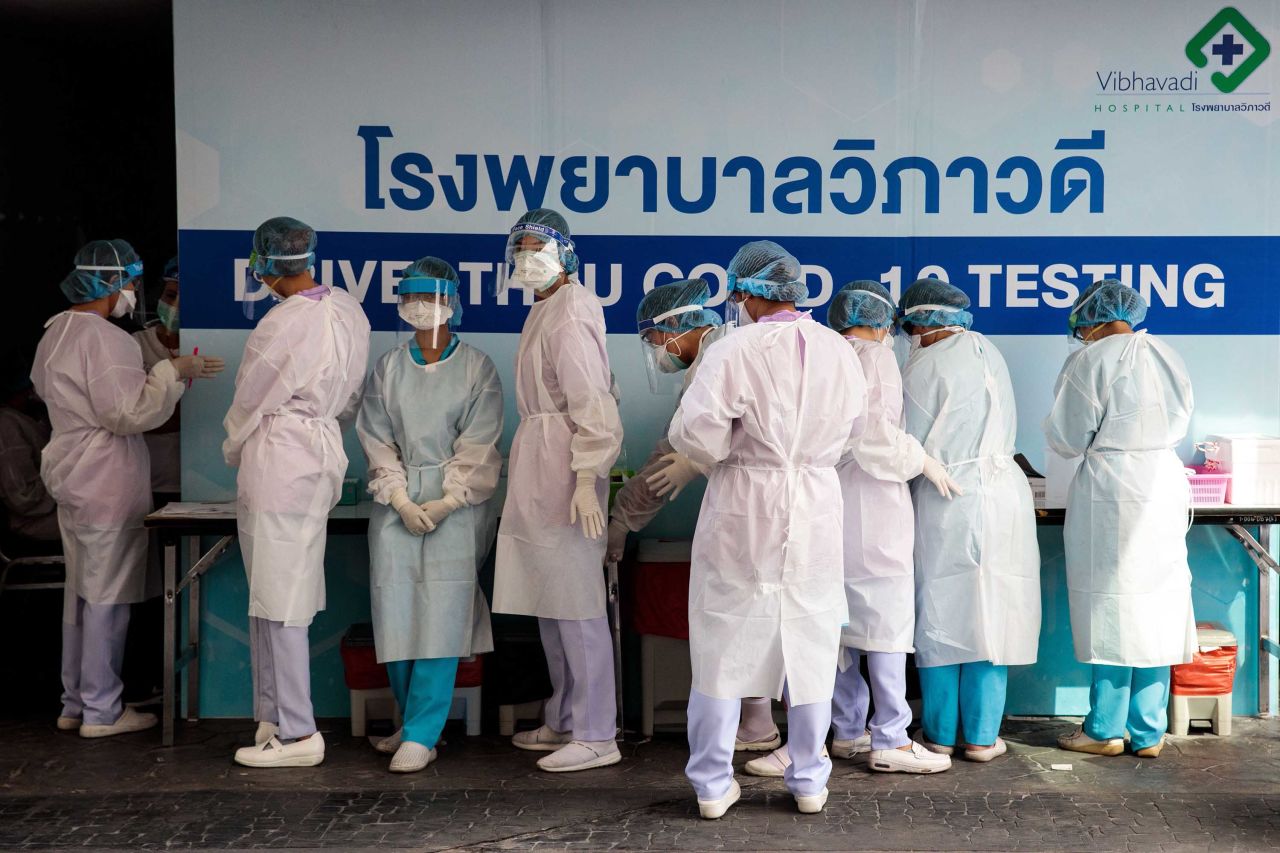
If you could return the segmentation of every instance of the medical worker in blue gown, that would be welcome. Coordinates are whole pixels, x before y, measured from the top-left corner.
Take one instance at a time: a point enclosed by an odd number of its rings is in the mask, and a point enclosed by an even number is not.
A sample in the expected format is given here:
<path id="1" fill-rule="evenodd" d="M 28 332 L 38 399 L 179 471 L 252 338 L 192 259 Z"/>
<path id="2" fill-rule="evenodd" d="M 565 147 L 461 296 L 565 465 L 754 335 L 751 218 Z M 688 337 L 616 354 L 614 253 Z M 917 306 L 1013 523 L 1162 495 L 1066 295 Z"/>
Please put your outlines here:
<path id="1" fill-rule="evenodd" d="M 1175 448 L 1186 435 L 1193 406 L 1192 388 L 1183 361 L 1166 343 L 1133 328 L 1144 320 L 1148 305 L 1139 293 L 1111 278 L 1094 283 L 1078 299 L 1068 320 L 1072 335 L 1087 346 L 1068 357 L 1056 384 L 1054 406 L 1043 427 L 1050 449 L 1064 457 L 1084 457 L 1069 489 L 1064 539 L 1071 626 L 1077 660 L 1093 664 L 1089 714 L 1080 727 L 1058 739 L 1063 749 L 1103 755 L 1121 754 L 1127 729 L 1131 748 L 1139 757 L 1158 757 L 1166 728 L 1171 665 L 1189 662 L 1197 646 L 1185 538 L 1189 504 L 1188 484 Z"/>
<path id="2" fill-rule="evenodd" d="M 356 428 L 369 463 L 369 490 L 376 502 L 369 529 L 372 613 L 378 662 L 386 662 L 391 685 L 402 714 L 403 728 L 376 744 L 379 752 L 392 753 L 391 772 L 420 771 L 431 762 L 450 707 L 459 659 L 493 650 L 488 608 L 476 575 L 491 546 L 496 519 L 491 501 L 502 465 L 497 446 L 503 423 L 502 391 L 496 370 L 489 356 L 461 341 L 455 333 L 462 315 L 456 270 L 439 258 L 425 257 L 406 268 L 399 282 L 398 313 L 415 333 L 380 359 L 366 388 Z"/>
<path id="3" fill-rule="evenodd" d="M 990 339 L 970 330 L 969 298 L 956 286 L 934 279 L 923 279 L 908 287 L 901 299 L 903 329 L 910 335 L 911 351 L 903 371 L 906 431 L 921 443 L 925 453 L 941 462 L 961 491 L 946 498 L 925 478 L 916 478 L 912 485 L 915 519 L 916 618 L 915 649 L 921 687 L 925 747 L 948 756 L 961 750 L 966 760 L 986 762 L 1003 754 L 1007 747 L 998 734 L 1004 712 L 1008 666 L 1035 663 L 1041 619 L 1040 564 L 1032 496 L 1027 479 L 1013 459 L 1017 420 L 1013 391 L 1005 361 Z"/>

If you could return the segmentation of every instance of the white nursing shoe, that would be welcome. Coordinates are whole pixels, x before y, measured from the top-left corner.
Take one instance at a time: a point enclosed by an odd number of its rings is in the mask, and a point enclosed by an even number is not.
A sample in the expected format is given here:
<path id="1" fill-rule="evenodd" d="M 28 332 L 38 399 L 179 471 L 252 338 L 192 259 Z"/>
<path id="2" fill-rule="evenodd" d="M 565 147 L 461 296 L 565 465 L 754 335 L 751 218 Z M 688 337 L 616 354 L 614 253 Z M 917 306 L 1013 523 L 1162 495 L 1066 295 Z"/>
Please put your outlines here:
<path id="1" fill-rule="evenodd" d="M 866 732 L 853 739 L 833 739 L 830 750 L 833 757 L 844 759 L 853 759 L 856 755 L 868 753 L 872 750 L 870 732 Z"/>
<path id="2" fill-rule="evenodd" d="M 920 744 L 913 741 L 910 745 L 910 750 L 892 749 L 871 750 L 869 764 L 871 770 L 881 772 L 899 772 L 919 774 L 929 774 L 943 772 L 952 768 L 951 757 L 930 751 Z"/>
<path id="3" fill-rule="evenodd" d="M 558 732 L 545 724 L 536 729 L 517 733 L 512 737 L 512 744 L 518 748 L 531 751 L 542 751 L 553 752 L 570 743 L 573 739 L 572 732 Z"/>
<path id="4" fill-rule="evenodd" d="M 107 725 L 98 725 L 82 724 L 79 729 L 80 736 L 84 738 L 100 738 L 141 731 L 152 728 L 158 724 L 158 719 L 154 714 L 139 712 L 132 708 L 126 706 L 120 717 L 114 723 Z"/>
<path id="5" fill-rule="evenodd" d="M 719 819 L 741 798 L 741 788 L 737 781 L 733 780 L 729 789 L 721 798 L 714 800 L 697 800 L 699 811 L 701 818 L 710 820 Z"/>
<path id="6" fill-rule="evenodd" d="M 800 813 L 805 814 L 816 814 L 821 812 L 825 806 L 829 796 L 829 790 L 825 788 L 818 794 L 805 796 L 799 795 L 795 796 L 796 805 Z"/>
<path id="7" fill-rule="evenodd" d="M 297 767 L 310 767 L 319 765 L 324 761 L 325 743 L 321 734 L 317 732 L 307 738 L 284 744 L 276 737 L 272 737 L 266 744 L 238 749 L 233 757 L 236 763 L 244 766 L 260 768 Z"/>
<path id="8" fill-rule="evenodd" d="M 82 718 L 60 715 L 57 719 L 56 726 L 59 731 L 76 731 L 80 729 L 82 725 Z"/>
<path id="9" fill-rule="evenodd" d="M 393 755 L 397 753 L 403 742 L 403 729 L 397 729 L 392 735 L 382 738 L 374 743 L 374 749 L 380 753 Z"/>
<path id="10" fill-rule="evenodd" d="M 260 720 L 255 733 L 254 740 L 254 746 L 260 746 L 268 742 L 274 737 L 278 736 L 279 729 L 277 724 Z"/>
<path id="11" fill-rule="evenodd" d="M 412 741 L 402 741 L 390 763 L 389 768 L 391 772 L 400 773 L 409 773 L 421 771 L 437 758 L 436 750 Z"/>

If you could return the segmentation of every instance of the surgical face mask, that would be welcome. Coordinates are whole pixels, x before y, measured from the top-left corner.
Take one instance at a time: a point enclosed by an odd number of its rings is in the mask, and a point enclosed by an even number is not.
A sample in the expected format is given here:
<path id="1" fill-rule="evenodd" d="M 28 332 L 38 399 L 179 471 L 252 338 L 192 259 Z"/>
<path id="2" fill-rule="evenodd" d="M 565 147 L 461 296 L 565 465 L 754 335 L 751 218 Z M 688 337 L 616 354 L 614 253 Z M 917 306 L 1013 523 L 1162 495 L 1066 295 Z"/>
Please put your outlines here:
<path id="1" fill-rule="evenodd" d="M 116 304 L 109 314 L 113 317 L 120 318 L 132 313 L 136 305 L 136 296 L 132 290 L 121 290 Z"/>
<path id="2" fill-rule="evenodd" d="M 656 363 L 657 368 L 660 372 L 669 374 L 678 373 L 686 369 L 687 365 L 671 352 L 667 351 L 662 346 L 662 352 L 658 353 L 658 357 Z"/>
<path id="3" fill-rule="evenodd" d="M 162 301 L 157 304 L 157 317 L 164 328 L 171 332 L 176 332 L 179 327 L 179 309 L 171 304 Z"/>
<path id="4" fill-rule="evenodd" d="M 756 322 L 750 314 L 746 307 L 746 296 L 740 301 L 734 298 L 735 294 L 731 294 L 729 299 L 725 302 L 725 316 L 726 322 L 732 323 L 739 328 Z"/>
<path id="5" fill-rule="evenodd" d="M 555 242 L 550 242 L 538 251 L 528 250 L 515 252 L 513 260 L 513 270 L 510 277 L 518 286 L 538 292 L 545 291 L 558 280 L 563 271 L 559 258 L 559 251 Z"/>
<path id="6" fill-rule="evenodd" d="M 894 346 L 893 334 L 886 333 L 884 337 L 880 339 L 880 343 L 888 348 L 892 350 Z"/>
<path id="7" fill-rule="evenodd" d="M 453 315 L 452 306 L 423 300 L 401 303 L 398 307 L 398 315 L 409 325 L 420 330 L 433 329 L 446 324 Z"/>

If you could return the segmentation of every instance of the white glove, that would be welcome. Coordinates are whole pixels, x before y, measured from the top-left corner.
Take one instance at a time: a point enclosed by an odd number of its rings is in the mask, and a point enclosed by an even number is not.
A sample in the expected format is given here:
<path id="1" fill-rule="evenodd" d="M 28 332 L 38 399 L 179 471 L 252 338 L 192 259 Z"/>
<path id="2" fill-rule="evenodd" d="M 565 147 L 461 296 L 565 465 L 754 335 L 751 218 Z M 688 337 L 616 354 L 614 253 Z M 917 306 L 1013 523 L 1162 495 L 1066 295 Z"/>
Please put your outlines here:
<path id="1" fill-rule="evenodd" d="M 703 474 L 702 468 L 680 452 L 672 452 L 661 457 L 661 460 L 669 464 L 646 478 L 646 482 L 657 496 L 665 495 L 670 491 L 670 500 L 674 500 L 688 483 Z"/>
<path id="2" fill-rule="evenodd" d="M 402 488 L 394 493 L 391 499 L 391 505 L 400 515 L 405 526 L 412 535 L 421 536 L 433 530 L 435 525 L 424 509 L 410 499 L 406 490 Z"/>
<path id="3" fill-rule="evenodd" d="M 606 562 L 617 562 L 621 560 L 625 549 L 627 535 L 629 531 L 626 525 L 617 519 L 611 519 L 607 530 L 608 537 L 606 551 Z"/>
<path id="4" fill-rule="evenodd" d="M 226 365 L 222 358 L 214 356 L 202 356 L 188 355 L 175 357 L 171 359 L 173 365 L 181 379 L 211 378 L 222 372 Z"/>
<path id="5" fill-rule="evenodd" d="M 949 500 L 954 496 L 962 496 L 965 491 L 948 474 L 945 466 L 932 457 L 925 455 L 924 464 L 922 473 L 924 477 L 934 484 L 940 494 Z"/>
<path id="6" fill-rule="evenodd" d="M 589 539 L 598 539 L 604 531 L 604 518 L 596 492 L 596 477 L 591 471 L 577 472 L 577 484 L 571 501 L 569 525 L 581 523 L 583 535 Z"/>
<path id="7" fill-rule="evenodd" d="M 431 522 L 432 528 L 436 527 L 450 514 L 465 505 L 462 501 L 451 495 L 446 495 L 444 498 L 426 502 L 420 505 Z"/>

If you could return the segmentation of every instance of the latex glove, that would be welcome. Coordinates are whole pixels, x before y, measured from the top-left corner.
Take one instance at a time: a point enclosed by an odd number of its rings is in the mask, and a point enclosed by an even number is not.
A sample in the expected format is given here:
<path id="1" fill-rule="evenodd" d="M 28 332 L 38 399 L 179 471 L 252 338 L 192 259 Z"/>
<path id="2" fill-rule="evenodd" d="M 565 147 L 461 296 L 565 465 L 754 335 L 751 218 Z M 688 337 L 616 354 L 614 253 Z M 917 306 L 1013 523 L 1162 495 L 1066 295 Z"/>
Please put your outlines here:
<path id="1" fill-rule="evenodd" d="M 962 496 L 965 491 L 948 474 L 946 468 L 938 460 L 926 455 L 922 475 L 933 484 L 941 495 L 949 500 L 954 496 Z"/>
<path id="2" fill-rule="evenodd" d="M 405 526 L 412 535 L 421 536 L 433 530 L 436 526 L 424 509 L 410 499 L 406 490 L 402 488 L 394 493 L 391 499 L 391 505 L 400 515 Z"/>
<path id="3" fill-rule="evenodd" d="M 617 562 L 621 560 L 625 549 L 627 535 L 629 531 L 626 525 L 617 519 L 612 519 L 609 524 L 607 533 L 606 562 Z"/>
<path id="4" fill-rule="evenodd" d="M 670 493 L 669 500 L 674 500 L 688 483 L 703 474 L 702 469 L 687 457 L 677 451 L 661 456 L 661 461 L 669 464 L 646 478 L 646 482 L 656 495 L 661 496 Z"/>
<path id="5" fill-rule="evenodd" d="M 426 502 L 420 505 L 430 519 L 433 528 L 438 526 L 447 516 L 464 505 L 462 501 L 451 495 L 447 495 L 442 499 Z"/>
<path id="6" fill-rule="evenodd" d="M 604 531 L 604 518 L 596 492 L 596 476 L 591 472 L 577 472 L 577 485 L 572 497 L 569 521 L 570 525 L 581 523 L 583 535 L 589 539 L 598 539 Z"/>
<path id="7" fill-rule="evenodd" d="M 191 355 L 173 357 L 171 360 L 180 378 L 188 380 L 203 378 L 211 378 L 224 371 L 225 363 L 221 357 L 203 355 L 199 356 Z"/>

